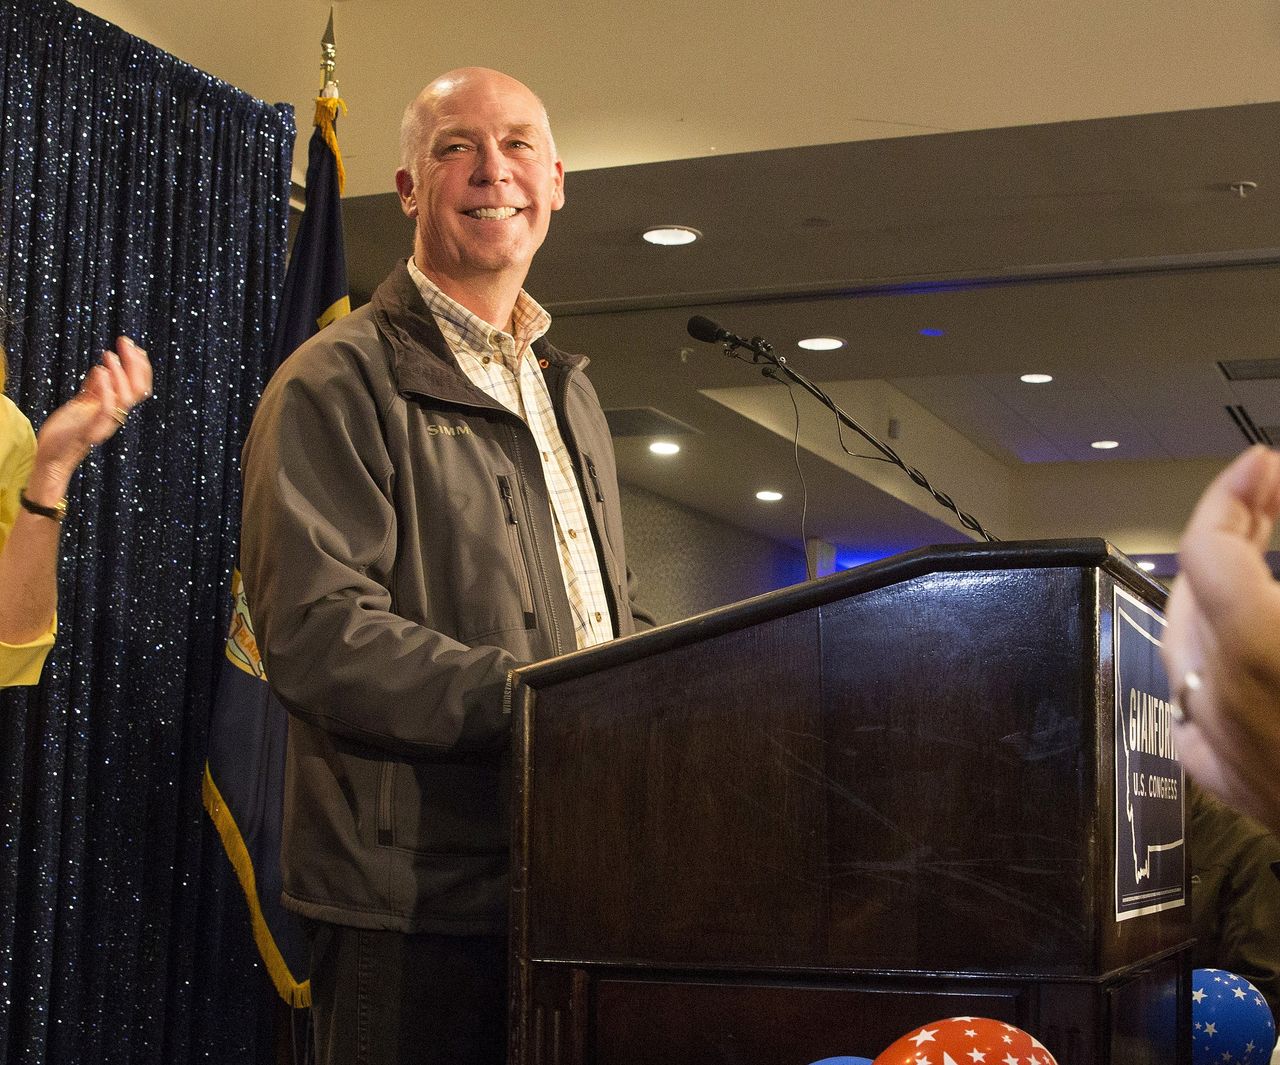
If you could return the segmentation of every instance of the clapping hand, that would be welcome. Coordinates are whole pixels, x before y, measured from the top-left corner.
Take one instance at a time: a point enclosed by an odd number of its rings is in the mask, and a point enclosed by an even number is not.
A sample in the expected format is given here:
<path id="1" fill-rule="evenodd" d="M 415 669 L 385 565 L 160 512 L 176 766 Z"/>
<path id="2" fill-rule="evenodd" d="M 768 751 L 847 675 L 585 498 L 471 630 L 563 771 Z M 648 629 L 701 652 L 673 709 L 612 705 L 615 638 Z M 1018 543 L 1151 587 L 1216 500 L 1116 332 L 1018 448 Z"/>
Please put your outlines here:
<path id="1" fill-rule="evenodd" d="M 1280 584 L 1273 578 L 1265 557 L 1280 511 L 1280 453 L 1258 446 L 1245 453 L 1214 480 L 1197 505 L 1180 544 L 1180 571 L 1167 610 L 1168 625 L 1162 651 L 1175 701 L 1176 736 L 1185 767 L 1199 784 L 1280 831 Z"/>
<path id="2" fill-rule="evenodd" d="M 72 473 L 93 447 L 107 440 L 124 424 L 131 409 L 151 394 L 152 372 L 146 352 L 126 337 L 119 337 L 113 352 L 104 352 L 101 363 L 91 369 L 78 393 L 50 414 L 38 433 L 36 458 L 29 484 L 28 495 L 58 498 L 65 495 Z"/>

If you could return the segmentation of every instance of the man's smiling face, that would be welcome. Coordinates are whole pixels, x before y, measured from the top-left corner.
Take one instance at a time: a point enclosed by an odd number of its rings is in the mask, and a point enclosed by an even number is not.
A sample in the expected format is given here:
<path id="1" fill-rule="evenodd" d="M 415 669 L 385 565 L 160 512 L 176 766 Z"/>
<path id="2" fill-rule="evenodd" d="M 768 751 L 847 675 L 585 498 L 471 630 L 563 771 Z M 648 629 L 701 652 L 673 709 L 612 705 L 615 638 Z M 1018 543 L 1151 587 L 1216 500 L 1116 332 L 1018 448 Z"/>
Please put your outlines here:
<path id="1" fill-rule="evenodd" d="M 396 174 L 404 212 L 415 220 L 415 258 L 424 273 L 447 291 L 452 284 L 488 283 L 501 277 L 522 285 L 533 257 L 546 235 L 551 213 L 564 203 L 563 167 L 556 155 L 543 107 L 531 91 L 513 79 L 493 71 L 467 70 L 436 80 L 419 102 L 421 129 L 410 172 Z"/>

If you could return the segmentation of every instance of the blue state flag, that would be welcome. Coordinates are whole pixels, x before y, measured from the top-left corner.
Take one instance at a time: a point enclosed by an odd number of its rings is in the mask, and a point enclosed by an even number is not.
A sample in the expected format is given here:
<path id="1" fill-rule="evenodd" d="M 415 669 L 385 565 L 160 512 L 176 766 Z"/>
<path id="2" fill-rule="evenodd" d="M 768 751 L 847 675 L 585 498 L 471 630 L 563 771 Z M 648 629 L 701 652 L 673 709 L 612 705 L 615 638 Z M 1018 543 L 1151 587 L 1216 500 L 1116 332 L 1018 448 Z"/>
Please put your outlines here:
<path id="1" fill-rule="evenodd" d="M 204 803 L 237 875 L 248 904 L 255 943 L 278 994 L 294 1008 L 310 1005 L 307 942 L 298 918 L 283 908 L 280 858 L 287 723 L 286 710 L 270 692 L 254 634 L 248 605 L 237 570 L 233 575 L 233 613 L 212 716 L 203 787 Z M 270 365 L 272 371 L 307 338 L 350 311 L 341 215 L 341 193 L 345 177 L 336 137 L 336 115 L 346 107 L 338 97 L 317 98 L 315 126 L 309 148 L 305 209 L 295 238 L 273 338 Z"/>
<path id="2" fill-rule="evenodd" d="M 309 147 L 305 210 L 296 235 L 286 276 L 272 347 L 271 370 L 320 329 L 350 312 L 342 223 L 341 196 L 346 177 L 336 139 L 337 112 L 346 110 L 341 98 L 318 97 L 315 124 Z"/>

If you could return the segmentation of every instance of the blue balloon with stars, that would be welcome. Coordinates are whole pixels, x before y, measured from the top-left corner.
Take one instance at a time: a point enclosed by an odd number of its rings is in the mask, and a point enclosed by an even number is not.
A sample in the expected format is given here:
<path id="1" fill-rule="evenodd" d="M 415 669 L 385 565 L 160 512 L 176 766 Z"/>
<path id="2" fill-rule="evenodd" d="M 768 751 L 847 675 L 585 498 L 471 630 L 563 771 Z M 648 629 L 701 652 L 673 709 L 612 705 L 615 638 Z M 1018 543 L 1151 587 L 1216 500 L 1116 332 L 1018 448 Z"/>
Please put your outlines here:
<path id="1" fill-rule="evenodd" d="M 815 1062 L 810 1063 L 810 1065 L 873 1065 L 871 1059 L 862 1057 L 840 1056 L 825 1058 Z"/>
<path id="2" fill-rule="evenodd" d="M 1264 998 L 1254 985 L 1242 977 L 1223 969 L 1195 969 L 1192 974 L 1192 1065 L 1267 1065 L 1275 1044 L 1275 1026 L 1271 1012 Z"/>

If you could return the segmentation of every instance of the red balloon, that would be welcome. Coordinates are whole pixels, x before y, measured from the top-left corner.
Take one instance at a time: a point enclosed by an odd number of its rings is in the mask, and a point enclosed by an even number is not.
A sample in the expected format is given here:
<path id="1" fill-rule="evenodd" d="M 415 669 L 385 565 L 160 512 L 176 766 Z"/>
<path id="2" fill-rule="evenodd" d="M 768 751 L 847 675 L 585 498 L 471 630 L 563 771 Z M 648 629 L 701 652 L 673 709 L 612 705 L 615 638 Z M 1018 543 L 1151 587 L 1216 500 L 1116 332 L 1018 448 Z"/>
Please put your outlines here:
<path id="1" fill-rule="evenodd" d="M 1033 1037 L 1017 1027 L 992 1019 L 976 1017 L 953 1017 L 929 1023 L 901 1037 L 874 1059 L 873 1065 L 1058 1065 L 1051 1053 Z"/>

